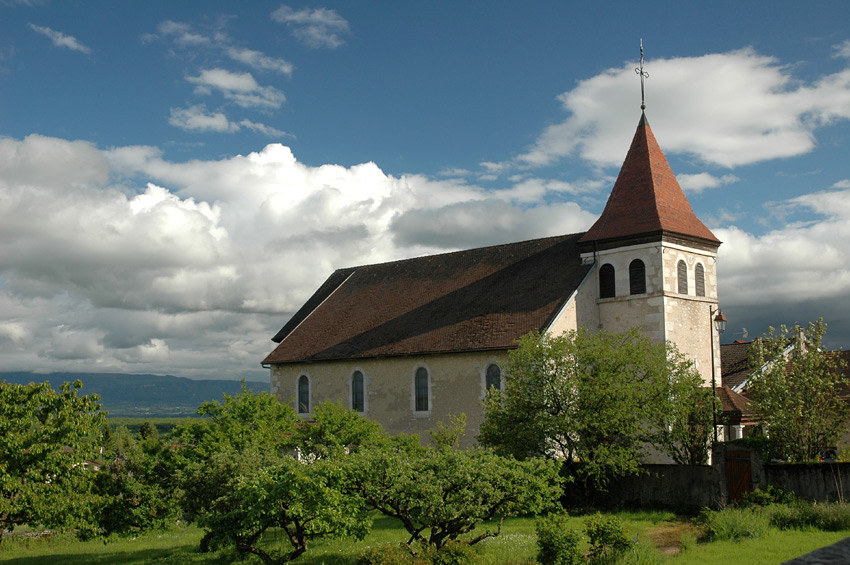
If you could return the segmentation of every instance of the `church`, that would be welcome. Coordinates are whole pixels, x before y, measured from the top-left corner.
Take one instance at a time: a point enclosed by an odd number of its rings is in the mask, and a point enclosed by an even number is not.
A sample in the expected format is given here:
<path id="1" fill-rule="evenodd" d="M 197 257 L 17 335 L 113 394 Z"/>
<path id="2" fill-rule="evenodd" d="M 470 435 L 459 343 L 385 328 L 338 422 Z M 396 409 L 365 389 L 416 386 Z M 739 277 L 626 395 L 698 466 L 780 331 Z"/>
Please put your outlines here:
<path id="1" fill-rule="evenodd" d="M 718 308 L 716 259 L 720 242 L 694 214 L 642 112 L 630 147 L 603 212 L 589 231 L 371 265 L 342 268 L 334 272 L 272 339 L 278 344 L 262 363 L 270 369 L 271 392 L 306 418 L 319 402 L 336 401 L 382 424 L 389 433 L 426 434 L 440 422 L 462 413 L 467 415 L 466 445 L 474 444 L 483 417 L 482 402 L 488 387 L 504 387 L 506 359 L 519 337 L 531 331 L 556 335 L 581 327 L 620 333 L 636 326 L 654 341 L 670 340 L 693 361 L 707 387 L 720 382 L 719 338 L 711 321 Z"/>

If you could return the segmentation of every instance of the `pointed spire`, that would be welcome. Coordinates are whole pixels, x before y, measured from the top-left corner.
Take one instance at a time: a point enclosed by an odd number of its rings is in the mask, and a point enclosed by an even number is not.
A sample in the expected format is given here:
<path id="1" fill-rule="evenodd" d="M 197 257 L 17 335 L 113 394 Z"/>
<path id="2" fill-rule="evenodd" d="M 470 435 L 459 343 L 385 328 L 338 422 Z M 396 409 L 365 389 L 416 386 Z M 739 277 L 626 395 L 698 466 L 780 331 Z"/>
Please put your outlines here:
<path id="1" fill-rule="evenodd" d="M 593 243 L 597 245 L 635 239 L 656 241 L 662 239 L 687 239 L 715 249 L 721 243 L 706 226 L 697 218 L 677 181 L 652 132 L 643 111 L 632 143 L 602 214 L 580 241 L 585 244 Z"/>

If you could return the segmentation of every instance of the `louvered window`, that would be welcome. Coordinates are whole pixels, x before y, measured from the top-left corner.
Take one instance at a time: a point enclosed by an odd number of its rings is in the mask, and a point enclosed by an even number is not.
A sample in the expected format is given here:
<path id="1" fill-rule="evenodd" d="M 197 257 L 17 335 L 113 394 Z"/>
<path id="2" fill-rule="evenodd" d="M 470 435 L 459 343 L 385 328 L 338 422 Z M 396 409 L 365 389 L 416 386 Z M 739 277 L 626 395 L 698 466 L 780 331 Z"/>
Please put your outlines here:
<path id="1" fill-rule="evenodd" d="M 352 401 L 352 410 L 359 412 L 364 412 L 364 380 L 363 373 L 359 370 L 353 372 L 351 385 Z"/>
<path id="2" fill-rule="evenodd" d="M 633 295 L 646 293 L 645 266 L 642 260 L 636 259 L 630 263 L 629 268 L 630 295 Z"/>
<path id="3" fill-rule="evenodd" d="M 428 372 L 425 368 L 421 367 L 417 369 L 415 376 L 415 411 L 429 411 L 429 377 Z"/>
<path id="4" fill-rule="evenodd" d="M 616 293 L 615 276 L 615 270 L 612 264 L 604 264 L 599 271 L 599 284 L 600 298 L 610 298 L 615 297 Z"/>
<path id="5" fill-rule="evenodd" d="M 705 281 L 704 268 L 701 263 L 697 263 L 695 270 L 695 285 L 696 295 L 701 297 L 705 297 Z"/>
<path id="6" fill-rule="evenodd" d="M 680 260 L 677 264 L 678 286 L 678 294 L 688 294 L 688 287 L 687 266 L 684 260 Z"/>

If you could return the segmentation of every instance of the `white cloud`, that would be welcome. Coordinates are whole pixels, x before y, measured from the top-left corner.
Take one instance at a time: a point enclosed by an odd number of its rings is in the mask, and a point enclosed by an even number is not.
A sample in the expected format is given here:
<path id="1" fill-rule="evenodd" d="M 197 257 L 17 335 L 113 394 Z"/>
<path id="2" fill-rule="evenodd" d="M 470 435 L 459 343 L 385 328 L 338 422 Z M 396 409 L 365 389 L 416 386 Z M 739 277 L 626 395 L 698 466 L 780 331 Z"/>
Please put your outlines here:
<path id="1" fill-rule="evenodd" d="M 835 52 L 834 57 L 845 58 L 850 58 L 850 39 L 848 39 L 839 44 L 834 46 Z"/>
<path id="2" fill-rule="evenodd" d="M 818 127 L 840 120 L 850 119 L 850 68 L 825 76 L 808 85 L 792 78 L 791 68 L 780 65 L 774 58 L 760 55 L 750 48 L 727 53 L 685 58 L 657 59 L 645 62 L 652 76 L 647 82 L 647 114 L 655 134 L 666 153 L 690 154 L 707 163 L 730 167 L 807 153 L 815 146 L 814 132 Z M 577 156 L 600 165 L 615 166 L 621 163 L 634 127 L 634 113 L 638 106 L 633 64 L 627 64 L 582 81 L 572 90 L 558 97 L 569 115 L 566 121 L 546 128 L 535 143 L 514 161 L 515 165 L 531 167 L 550 164 L 564 157 Z M 652 108 L 663 108 L 663 112 L 653 112 Z"/>
<path id="3" fill-rule="evenodd" d="M 685 174 L 675 175 L 682 189 L 687 192 L 699 193 L 707 189 L 715 188 L 740 181 L 735 175 L 729 174 L 718 177 L 704 172 L 697 174 Z"/>
<path id="4" fill-rule="evenodd" d="M 269 137 L 291 137 L 290 135 L 283 131 L 267 125 L 250 121 L 251 120 L 244 119 L 239 122 L 240 126 L 263 134 Z"/>
<path id="5" fill-rule="evenodd" d="M 224 113 L 218 112 L 209 113 L 204 105 L 196 105 L 186 108 L 170 108 L 169 124 L 173 126 L 187 131 L 204 132 L 218 132 L 231 133 L 239 130 L 239 126 L 230 122 Z"/>
<path id="6" fill-rule="evenodd" d="M 225 48 L 225 52 L 232 60 L 240 62 L 258 70 L 272 71 L 287 75 L 291 75 L 295 67 L 289 62 L 279 58 L 269 57 L 258 51 L 240 47 L 229 46 Z"/>
<path id="7" fill-rule="evenodd" d="M 349 33 L 349 23 L 334 10 L 325 8 L 295 10 L 286 5 L 282 5 L 271 14 L 272 20 L 286 24 L 291 30 L 292 35 L 297 39 L 312 48 L 335 48 L 344 44 L 344 40 L 340 36 Z"/>
<path id="8" fill-rule="evenodd" d="M 77 40 L 76 38 L 69 36 L 45 26 L 40 26 L 30 23 L 29 26 L 32 30 L 50 39 L 56 47 L 61 47 L 87 54 L 91 54 L 91 49 Z"/>
<path id="9" fill-rule="evenodd" d="M 268 86 L 264 87 L 259 85 L 250 73 L 235 73 L 224 69 L 216 68 L 202 70 L 198 76 L 191 76 L 186 79 L 190 82 L 198 85 L 195 92 L 202 94 L 209 94 L 212 88 L 220 91 L 225 98 L 234 102 L 240 106 L 252 108 L 278 108 L 285 102 L 285 95 L 273 87 Z"/>

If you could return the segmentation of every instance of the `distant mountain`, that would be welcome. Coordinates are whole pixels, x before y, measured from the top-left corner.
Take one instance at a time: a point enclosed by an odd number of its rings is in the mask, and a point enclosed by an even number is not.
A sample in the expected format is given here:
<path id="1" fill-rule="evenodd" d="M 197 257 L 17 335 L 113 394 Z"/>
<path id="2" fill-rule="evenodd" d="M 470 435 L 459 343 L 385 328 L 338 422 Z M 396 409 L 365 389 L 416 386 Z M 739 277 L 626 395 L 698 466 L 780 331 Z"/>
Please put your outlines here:
<path id="1" fill-rule="evenodd" d="M 198 407 L 206 401 L 215 400 L 222 401 L 222 394 L 235 395 L 241 391 L 241 382 L 229 380 L 197 380 L 166 375 L 105 373 L 52 373 L 44 374 L 28 372 L 0 372 L 0 380 L 18 384 L 49 381 L 56 390 L 64 381 L 72 382 L 78 379 L 83 382 L 82 394 L 98 393 L 103 407 L 112 416 L 186 416 L 195 415 Z M 269 382 L 246 381 L 247 388 L 256 392 L 269 391 Z"/>

